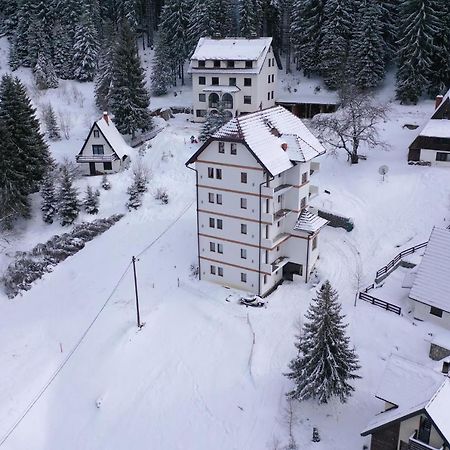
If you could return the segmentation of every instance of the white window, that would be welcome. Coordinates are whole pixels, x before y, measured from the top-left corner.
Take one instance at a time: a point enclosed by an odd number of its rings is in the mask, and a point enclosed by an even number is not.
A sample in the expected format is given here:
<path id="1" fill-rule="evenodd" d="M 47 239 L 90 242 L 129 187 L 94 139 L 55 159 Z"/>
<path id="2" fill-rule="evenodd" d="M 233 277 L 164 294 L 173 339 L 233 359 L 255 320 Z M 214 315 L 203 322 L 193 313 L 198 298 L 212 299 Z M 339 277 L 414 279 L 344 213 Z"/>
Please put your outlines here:
<path id="1" fill-rule="evenodd" d="M 218 229 L 222 229 L 223 227 L 223 220 L 221 219 L 217 219 L 217 227 Z"/>
<path id="2" fill-rule="evenodd" d="M 241 172 L 241 183 L 247 183 L 247 173 L 243 172 Z"/>
<path id="3" fill-rule="evenodd" d="M 209 227 L 211 228 L 215 228 L 215 219 L 213 218 L 209 218 Z"/>
<path id="4" fill-rule="evenodd" d="M 240 205 L 241 209 L 247 209 L 247 199 L 245 198 L 241 198 L 240 201 Z"/>
<path id="5" fill-rule="evenodd" d="M 267 282 L 267 275 L 264 275 L 263 278 L 263 284 L 266 284 Z"/>
<path id="6" fill-rule="evenodd" d="M 247 224 L 241 224 L 241 234 L 247 234 Z"/>
<path id="7" fill-rule="evenodd" d="M 216 169 L 216 178 L 218 179 L 222 179 L 222 169 Z"/>
<path id="8" fill-rule="evenodd" d="M 220 205 L 222 205 L 222 194 L 216 194 L 216 203 Z"/>
<path id="9" fill-rule="evenodd" d="M 209 204 L 210 203 L 214 203 L 214 194 L 212 193 L 208 193 Z"/>
<path id="10" fill-rule="evenodd" d="M 245 273 L 241 273 L 241 282 L 242 282 L 246 283 L 247 281 L 247 274 Z"/>
<path id="11" fill-rule="evenodd" d="M 247 259 L 247 251 L 246 249 L 242 249 L 240 250 L 241 256 L 242 259 Z"/>
<path id="12" fill-rule="evenodd" d="M 251 104 L 251 96 L 244 96 L 244 104 Z"/>
<path id="13" fill-rule="evenodd" d="M 215 252 L 216 250 L 216 246 L 214 242 L 210 242 L 210 250 L 211 252 Z"/>
<path id="14" fill-rule="evenodd" d="M 202 93 L 200 93 L 199 96 L 199 102 L 206 102 L 206 94 Z"/>
<path id="15" fill-rule="evenodd" d="M 94 130 L 93 135 L 94 133 L 94 138 L 99 138 L 99 130 Z"/>
<path id="16" fill-rule="evenodd" d="M 216 273 L 216 267 L 212 265 L 210 267 L 210 273 L 213 275 L 217 274 Z"/>
<path id="17" fill-rule="evenodd" d="M 196 110 L 196 116 L 199 117 L 206 117 L 207 113 L 207 111 L 205 110 Z"/>
<path id="18" fill-rule="evenodd" d="M 270 92 L 268 92 L 267 96 L 267 100 L 270 100 Z"/>
<path id="19" fill-rule="evenodd" d="M 219 153 L 224 153 L 224 150 L 225 146 L 224 142 L 219 142 Z"/>
<path id="20" fill-rule="evenodd" d="M 208 167 L 208 178 L 214 178 L 214 168 L 210 167 Z"/>
<path id="21" fill-rule="evenodd" d="M 272 82 L 271 81 L 271 77 L 272 76 L 268 75 L 268 83 Z"/>
<path id="22" fill-rule="evenodd" d="M 302 174 L 302 178 L 301 180 L 302 184 L 305 184 L 307 181 L 307 172 L 306 172 Z"/>
<path id="23" fill-rule="evenodd" d="M 223 269 L 222 267 L 218 267 L 218 276 L 223 277 Z"/>
<path id="24" fill-rule="evenodd" d="M 237 153 L 237 144 L 235 143 L 231 143 L 231 149 L 230 151 L 231 155 L 236 155 Z"/>
<path id="25" fill-rule="evenodd" d="M 218 243 L 217 246 L 217 251 L 219 254 L 223 254 L 223 244 Z"/>

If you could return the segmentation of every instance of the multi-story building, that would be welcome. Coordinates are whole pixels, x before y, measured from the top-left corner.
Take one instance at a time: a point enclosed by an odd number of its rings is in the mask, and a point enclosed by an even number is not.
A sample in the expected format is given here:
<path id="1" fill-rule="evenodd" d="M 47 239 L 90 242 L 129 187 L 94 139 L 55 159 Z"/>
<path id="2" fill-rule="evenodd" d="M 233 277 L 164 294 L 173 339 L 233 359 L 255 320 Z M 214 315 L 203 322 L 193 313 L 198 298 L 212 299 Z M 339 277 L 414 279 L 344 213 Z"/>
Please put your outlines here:
<path id="1" fill-rule="evenodd" d="M 223 39 L 201 38 L 198 43 L 190 63 L 189 71 L 192 75 L 193 93 L 193 111 L 194 121 L 203 122 L 208 114 L 217 110 L 221 101 L 230 118 L 251 112 L 270 107 L 275 105 L 275 89 L 277 82 L 278 61 L 272 49 L 272 37 L 250 39 L 242 38 L 227 38 Z"/>
<path id="2" fill-rule="evenodd" d="M 319 231 L 328 222 L 317 216 L 308 205 L 310 198 L 318 193 L 318 187 L 311 184 L 311 177 L 319 168 L 319 164 L 311 160 L 325 152 L 321 144 L 306 127 L 301 120 L 282 107 L 275 107 L 232 119 L 201 146 L 186 164 L 193 164 L 197 177 L 197 209 L 199 266 L 200 278 L 261 295 L 268 294 L 283 278 L 292 279 L 295 275 L 306 281 L 319 255 Z"/>

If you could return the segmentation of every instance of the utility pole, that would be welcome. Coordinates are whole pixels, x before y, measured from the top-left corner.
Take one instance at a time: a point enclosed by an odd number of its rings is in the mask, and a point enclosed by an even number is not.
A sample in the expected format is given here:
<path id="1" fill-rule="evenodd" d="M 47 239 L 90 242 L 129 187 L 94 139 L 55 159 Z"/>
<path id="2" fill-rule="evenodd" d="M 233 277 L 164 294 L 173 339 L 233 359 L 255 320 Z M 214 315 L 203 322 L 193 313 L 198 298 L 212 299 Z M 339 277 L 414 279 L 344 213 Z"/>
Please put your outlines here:
<path id="1" fill-rule="evenodd" d="M 138 293 L 137 276 L 135 264 L 136 260 L 135 256 L 132 257 L 132 261 L 134 276 L 135 296 L 136 303 L 137 323 L 138 328 L 142 328 L 143 324 L 141 324 L 140 317 L 140 316 Z"/>

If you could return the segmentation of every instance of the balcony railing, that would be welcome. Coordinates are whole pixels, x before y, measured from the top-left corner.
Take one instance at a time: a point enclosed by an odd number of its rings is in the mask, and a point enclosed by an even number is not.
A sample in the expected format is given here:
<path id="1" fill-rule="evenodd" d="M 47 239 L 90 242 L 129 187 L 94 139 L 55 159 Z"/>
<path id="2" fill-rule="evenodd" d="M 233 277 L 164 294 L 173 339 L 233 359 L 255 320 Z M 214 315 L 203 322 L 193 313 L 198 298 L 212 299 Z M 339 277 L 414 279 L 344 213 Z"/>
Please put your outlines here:
<path id="1" fill-rule="evenodd" d="M 413 435 L 409 438 L 408 450 L 442 450 L 445 448 L 442 446 L 439 448 L 434 447 L 421 441 L 417 439 L 417 431 L 415 431 Z"/>
<path id="2" fill-rule="evenodd" d="M 77 155 L 76 157 L 76 161 L 80 163 L 87 162 L 112 162 L 119 158 L 114 154 L 110 154 L 108 155 Z"/>
<path id="3" fill-rule="evenodd" d="M 272 273 L 276 272 L 289 262 L 289 258 L 286 256 L 281 256 L 271 263 L 271 265 Z"/>
<path id="4" fill-rule="evenodd" d="M 285 217 L 290 213 L 293 211 L 289 209 L 281 209 L 276 212 L 275 211 L 274 218 L 275 220 L 279 220 Z"/>

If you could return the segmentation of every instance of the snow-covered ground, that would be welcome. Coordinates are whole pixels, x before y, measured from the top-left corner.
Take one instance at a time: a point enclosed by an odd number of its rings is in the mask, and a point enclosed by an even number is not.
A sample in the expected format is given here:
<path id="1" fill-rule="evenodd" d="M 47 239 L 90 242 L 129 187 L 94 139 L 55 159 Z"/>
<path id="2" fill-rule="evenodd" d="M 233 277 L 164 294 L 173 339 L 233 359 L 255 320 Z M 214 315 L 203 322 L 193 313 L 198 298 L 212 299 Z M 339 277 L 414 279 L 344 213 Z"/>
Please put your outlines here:
<path id="1" fill-rule="evenodd" d="M 183 165 L 195 149 L 187 141 L 200 130 L 181 113 L 152 141 L 143 158 L 153 175 L 142 208 L 133 212 L 34 284 L 32 290 L 11 301 L 0 291 L 0 441 L 25 413 L 33 400 L 38 399 L 4 443 L 3 448 L 13 450 L 161 449 L 165 450 L 188 449 L 260 450 L 280 448 L 288 442 L 285 394 L 291 387 L 283 373 L 295 353 L 294 336 L 315 290 L 301 283 L 286 283 L 270 296 L 267 308 L 249 309 L 226 300 L 230 290 L 191 279 L 189 267 L 196 259 L 195 176 Z M 376 270 L 405 248 L 427 240 L 433 225 L 442 225 L 445 218 L 449 219 L 450 171 L 442 168 L 407 166 L 407 147 L 418 132 L 401 127 L 406 123 L 422 124 L 434 108 L 431 100 L 411 108 L 393 103 L 388 121 L 381 126 L 381 133 L 391 146 L 390 151 L 367 151 L 368 160 L 350 167 L 343 154 L 321 156 L 321 170 L 317 177 L 322 193 L 316 203 L 354 218 L 355 228 L 351 233 L 327 227 L 321 235 L 321 256 L 318 266 L 319 278 L 330 279 L 339 292 L 349 324 L 348 331 L 360 357 L 362 379 L 355 382 L 356 393 L 344 406 L 337 402 L 319 406 L 312 401 L 296 404 L 294 433 L 300 449 L 359 450 L 369 439 L 360 437 L 360 432 L 383 404 L 373 397 L 388 356 L 393 352 L 427 365 L 429 333 L 440 333 L 439 328 L 425 323 L 414 324 L 408 316 L 401 317 L 360 301 L 354 308 L 354 277 L 360 267 L 366 285 L 372 282 Z M 99 115 L 93 104 L 92 85 L 65 81 L 60 89 L 32 97 L 36 105 L 51 100 L 55 108 L 73 116 L 72 138 L 50 145 L 56 160 L 75 157 L 93 120 Z M 0 270 L 4 269 L 16 249 L 26 250 L 63 230 L 58 224 L 46 225 L 40 220 L 36 196 L 34 219 L 20 225 L 16 233 L 0 237 Z M 132 179 L 129 171 L 111 177 L 112 191 L 102 191 L 100 217 L 125 211 L 126 189 Z M 132 255 L 139 255 L 137 266 L 142 321 L 146 324 L 138 331 L 135 322 L 134 288 L 130 260 Z M 189 87 L 180 95 L 151 100 L 153 107 L 188 105 Z M 152 197 L 158 186 L 168 188 L 169 205 L 162 205 Z M 391 82 L 379 93 L 384 102 L 393 98 Z M 101 179 L 94 177 L 76 181 L 81 190 L 88 183 L 98 186 Z M 321 443 L 311 443 L 313 425 L 319 428 Z M 377 170 L 383 163 L 390 167 L 384 183 Z M 22 70 L 17 73 L 31 87 L 30 71 Z M 6 51 L 2 45 L 0 65 L 4 71 Z M 84 94 L 84 102 L 74 100 L 75 90 Z"/>

